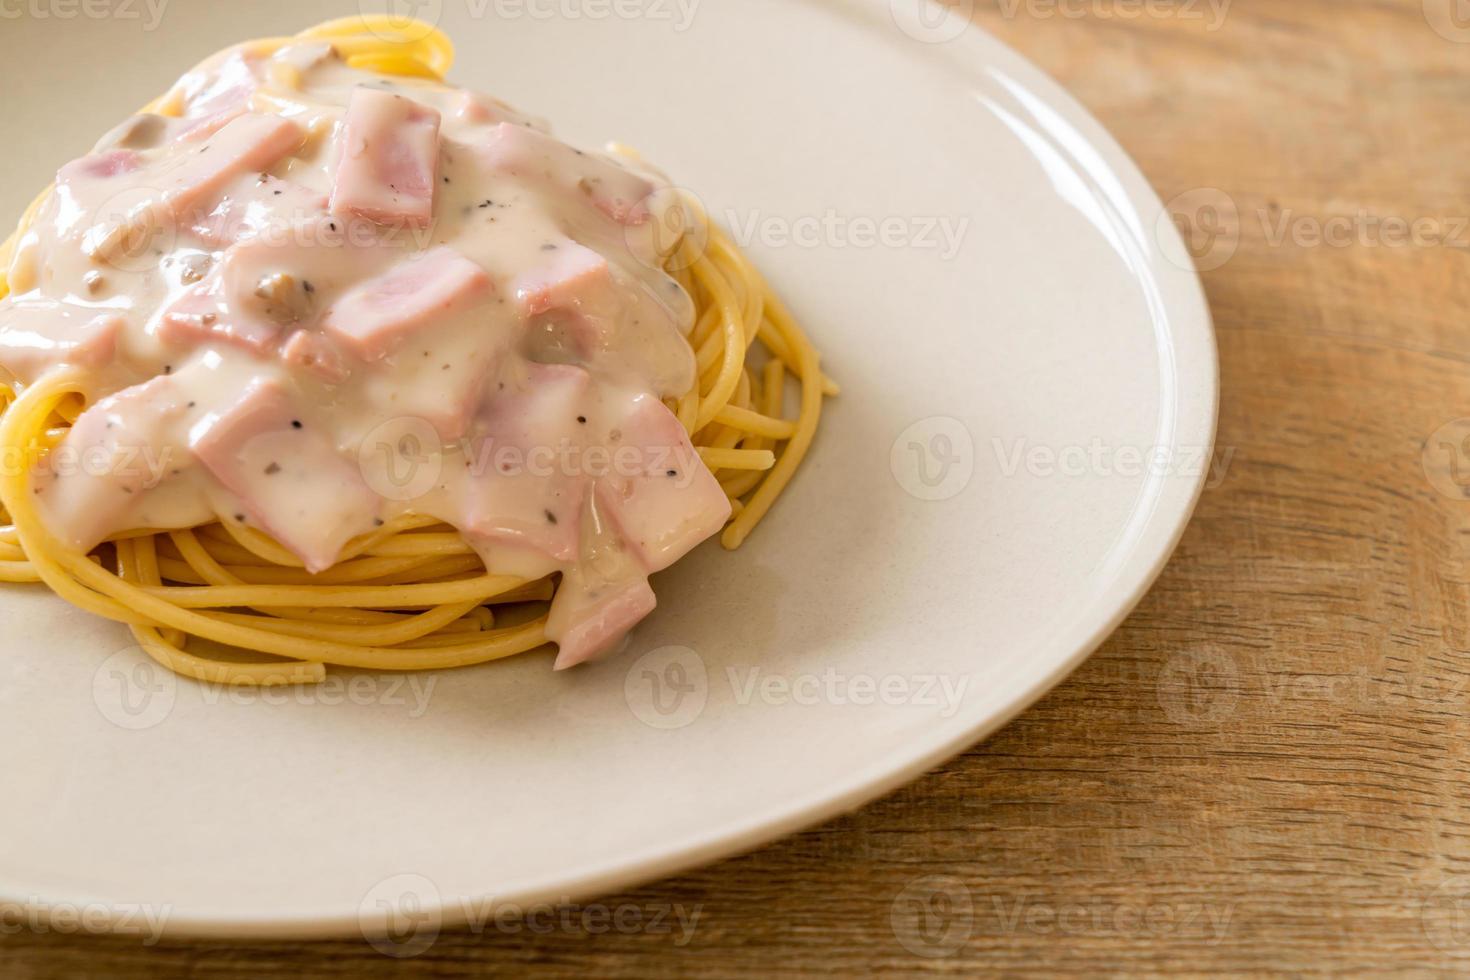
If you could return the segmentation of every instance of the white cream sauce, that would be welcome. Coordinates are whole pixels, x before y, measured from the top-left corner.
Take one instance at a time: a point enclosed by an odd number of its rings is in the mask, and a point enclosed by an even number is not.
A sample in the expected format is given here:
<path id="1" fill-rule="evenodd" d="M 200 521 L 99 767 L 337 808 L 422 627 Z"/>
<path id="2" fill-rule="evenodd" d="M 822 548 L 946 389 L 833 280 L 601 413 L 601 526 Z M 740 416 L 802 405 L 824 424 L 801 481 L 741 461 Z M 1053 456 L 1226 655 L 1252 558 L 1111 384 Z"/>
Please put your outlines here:
<path id="1" fill-rule="evenodd" d="M 720 528 L 730 512 L 725 497 L 662 402 L 694 384 L 691 298 L 662 270 L 657 232 L 677 203 L 662 177 L 627 161 L 573 149 L 504 104 L 444 84 L 354 71 L 322 44 L 304 42 L 262 58 L 236 50 L 213 58 L 180 81 L 181 117 L 139 116 L 113 129 L 90 155 L 60 168 L 56 187 L 17 246 L 0 312 L 0 373 L 23 385 L 65 365 L 79 371 L 89 407 L 35 481 L 49 528 L 71 547 L 85 550 L 126 529 L 191 527 L 216 515 L 266 530 L 314 571 L 332 565 L 345 541 L 405 512 L 431 515 L 460 529 L 494 573 L 564 576 L 548 625 L 563 667 L 606 651 L 654 605 L 645 580 Z"/>

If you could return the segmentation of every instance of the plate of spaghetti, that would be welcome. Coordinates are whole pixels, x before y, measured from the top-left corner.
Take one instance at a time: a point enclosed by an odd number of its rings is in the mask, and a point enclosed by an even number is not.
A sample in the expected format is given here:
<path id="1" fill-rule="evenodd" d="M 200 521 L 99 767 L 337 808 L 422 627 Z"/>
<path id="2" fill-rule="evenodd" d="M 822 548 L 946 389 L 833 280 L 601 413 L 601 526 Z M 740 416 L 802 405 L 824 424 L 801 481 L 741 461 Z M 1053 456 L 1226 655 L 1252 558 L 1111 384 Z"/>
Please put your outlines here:
<path id="1" fill-rule="evenodd" d="M 292 936 L 364 934 L 395 955 L 424 949 L 444 927 L 492 923 L 504 909 L 591 896 L 749 847 L 870 799 L 986 735 L 1062 678 L 1116 626 L 1164 566 L 1209 472 L 1217 387 L 1210 317 L 1175 225 L 1121 149 L 1053 83 L 961 19 L 923 1 L 757 3 L 627 4 L 618 17 L 432 4 L 423 21 L 323 2 L 171 7 L 151 27 L 115 20 L 68 32 L 34 19 L 9 32 L 3 79 L 65 94 L 12 122 L 16 227 L 0 249 L 0 606 L 11 631 L 0 672 L 13 805 L 0 820 L 0 898 L 39 910 L 84 901 L 120 932 L 145 909 L 159 932 Z M 112 83 L 64 73 L 86 51 Z M 133 58 L 142 30 L 158 57 Z"/>

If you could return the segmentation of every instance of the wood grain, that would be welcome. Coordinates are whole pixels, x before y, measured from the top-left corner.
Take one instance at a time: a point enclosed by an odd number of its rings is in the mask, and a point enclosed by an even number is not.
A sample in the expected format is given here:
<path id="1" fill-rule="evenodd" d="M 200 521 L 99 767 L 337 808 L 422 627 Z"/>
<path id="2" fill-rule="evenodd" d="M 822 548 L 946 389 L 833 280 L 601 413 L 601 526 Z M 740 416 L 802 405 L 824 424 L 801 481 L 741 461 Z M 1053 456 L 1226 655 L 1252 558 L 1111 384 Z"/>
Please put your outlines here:
<path id="1" fill-rule="evenodd" d="M 1470 968 L 1470 568 L 1469 454 L 1449 421 L 1470 415 L 1470 45 L 1441 36 L 1454 0 L 1234 0 L 1211 30 L 1218 3 L 1169 8 L 1121 0 L 999 0 L 978 4 L 974 18 L 1055 75 L 1109 126 L 1167 200 L 1202 189 L 1235 209 L 1233 256 L 1204 275 L 1222 353 L 1221 461 L 1229 461 L 1154 591 L 1087 665 L 1004 731 L 899 793 L 765 850 L 602 902 L 604 907 L 700 910 L 692 941 L 649 929 L 598 934 L 579 925 L 535 935 L 497 930 L 443 935 L 424 955 L 397 962 L 360 943 L 167 942 L 146 950 L 136 941 L 22 933 L 0 937 L 0 974 L 7 976 L 455 976 L 476 973 L 623 976 L 778 974 L 1394 972 L 1429 975 Z M 1311 230 L 1345 217 L 1354 240 L 1314 245 Z M 1386 218 L 1420 222 L 1417 242 L 1396 241 Z"/>

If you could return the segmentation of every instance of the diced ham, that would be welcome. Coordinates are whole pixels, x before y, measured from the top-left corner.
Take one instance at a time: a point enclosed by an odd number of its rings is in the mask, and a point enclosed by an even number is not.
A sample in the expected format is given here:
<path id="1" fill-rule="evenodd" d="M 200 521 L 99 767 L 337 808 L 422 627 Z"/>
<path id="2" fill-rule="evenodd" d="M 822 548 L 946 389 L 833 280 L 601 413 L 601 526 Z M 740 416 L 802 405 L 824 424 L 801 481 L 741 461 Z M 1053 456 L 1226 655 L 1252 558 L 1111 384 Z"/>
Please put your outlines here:
<path id="1" fill-rule="evenodd" d="M 82 157 L 72 161 L 60 168 L 57 175 L 58 182 L 69 184 L 79 177 L 94 180 L 106 179 L 135 171 L 141 165 L 142 157 L 136 151 L 129 149 L 114 149 Z"/>
<path id="2" fill-rule="evenodd" d="M 528 349 L 537 357 L 555 358 L 557 350 L 565 350 L 579 360 L 587 361 L 609 343 L 618 323 L 622 299 L 607 261 L 601 254 L 574 241 L 565 239 L 550 243 L 556 247 L 538 252 L 542 259 L 539 264 L 517 277 L 514 283 L 516 298 L 522 314 L 532 320 L 527 336 Z"/>
<path id="3" fill-rule="evenodd" d="M 579 587 L 580 583 L 568 588 L 566 580 L 556 596 L 557 607 L 548 623 L 548 637 L 558 642 L 558 653 L 554 663 L 554 670 L 562 670 L 593 659 L 612 650 L 631 628 L 656 608 L 656 599 L 645 577 L 636 577 L 622 583 L 592 591 Z"/>
<path id="4" fill-rule="evenodd" d="M 202 87 L 194 86 L 187 92 L 181 115 L 181 127 L 177 137 L 183 140 L 200 140 L 208 137 L 245 112 L 258 85 L 252 68 L 253 56 L 237 52 L 227 59 Z"/>
<path id="5" fill-rule="evenodd" d="M 216 199 L 231 180 L 242 173 L 257 172 L 270 166 L 298 146 L 303 134 L 295 123 L 279 117 L 247 113 L 235 118 L 202 144 L 184 149 L 147 174 L 147 184 L 131 182 L 125 193 L 108 198 L 82 237 L 82 248 L 90 258 L 101 261 L 139 250 L 162 232 L 170 233 L 192 212 Z"/>
<path id="6" fill-rule="evenodd" d="M 603 307 L 616 298 L 608 296 L 614 283 L 607 261 L 601 254 L 574 241 L 565 240 L 553 243 L 556 247 L 541 253 L 547 258 L 540 265 L 519 277 L 515 282 L 516 297 L 526 315 L 533 316 L 555 309 L 580 311 L 585 307 Z"/>
<path id="7" fill-rule="evenodd" d="M 153 332 L 165 343 L 178 347 L 191 347 L 214 341 L 225 341 L 258 354 L 271 353 L 284 327 L 282 323 L 267 316 L 258 305 L 246 302 L 234 288 L 223 262 L 197 285 L 186 291 L 158 316 Z"/>
<path id="8" fill-rule="evenodd" d="M 179 217 L 217 195 L 231 179 L 241 174 L 266 170 L 301 144 L 303 133 L 298 124 L 281 117 L 246 112 L 234 118 L 197 147 L 189 149 L 173 159 L 157 175 L 157 185 L 162 191 L 164 205 L 173 216 Z"/>
<path id="9" fill-rule="evenodd" d="M 306 72 L 328 62 L 337 56 L 330 42 L 320 41 L 310 41 L 286 44 L 271 54 L 271 62 L 285 65 L 299 72 Z"/>
<path id="10" fill-rule="evenodd" d="M 575 366 L 531 364 L 524 389 L 502 392 L 489 402 L 484 419 L 484 437 L 471 445 L 467 459 L 470 479 L 465 502 L 464 528 L 469 534 L 535 550 L 560 561 L 575 561 L 579 548 L 582 507 L 589 481 L 580 452 L 583 422 L 591 379 L 586 371 Z"/>
<path id="11" fill-rule="evenodd" d="M 284 226 L 297 223 L 321 213 L 326 208 L 326 196 L 302 185 L 266 174 L 248 173 L 235 179 L 209 212 L 197 211 L 190 230 L 207 244 L 217 248 L 224 248 L 257 234 L 272 224 Z"/>
<path id="12" fill-rule="evenodd" d="M 350 373 L 344 360 L 331 341 L 319 333 L 306 329 L 301 329 L 293 333 L 281 350 L 281 358 L 290 366 L 302 369 L 330 384 L 338 384 L 347 379 Z"/>
<path id="13" fill-rule="evenodd" d="M 120 526 L 124 517 L 135 507 L 141 494 L 179 466 L 162 432 L 183 418 L 188 409 L 173 377 L 161 376 L 97 401 L 78 417 L 63 440 L 36 474 L 36 486 L 48 525 L 74 548 L 89 551 Z"/>
<path id="14" fill-rule="evenodd" d="M 59 168 L 56 175 L 56 199 L 63 203 L 64 226 L 80 230 L 81 248 L 92 259 L 106 259 L 130 248 L 151 245 L 153 239 L 164 227 L 148 189 L 137 186 L 137 180 L 118 180 L 143 166 L 143 156 L 131 149 L 109 149 L 73 160 Z"/>
<path id="15" fill-rule="evenodd" d="M 502 122 L 493 129 L 488 140 L 476 147 L 480 159 L 495 172 L 527 179 L 545 180 L 566 193 L 580 196 L 610 219 L 625 225 L 640 225 L 648 220 L 649 212 L 645 202 L 655 189 L 649 181 L 604 157 L 580 152 L 552 137 L 528 126 Z"/>
<path id="16" fill-rule="evenodd" d="M 406 337 L 393 354 L 355 373 L 359 391 L 372 401 L 391 406 L 396 414 L 429 422 L 445 443 L 456 443 L 470 434 L 486 389 L 493 383 L 514 339 L 510 331 L 488 330 L 481 307 L 470 307 L 441 326 L 421 336 Z"/>
<path id="17" fill-rule="evenodd" d="M 235 405 L 198 423 L 190 433 L 190 447 L 197 458 L 224 487 L 237 497 L 245 515 L 300 559 L 309 572 L 320 572 L 334 564 L 345 542 L 372 526 L 380 501 L 362 479 L 358 467 L 342 457 L 328 435 L 302 424 L 285 389 L 272 381 L 252 381 Z"/>
<path id="18" fill-rule="evenodd" d="M 355 287 L 335 302 L 324 317 L 323 326 L 331 335 L 364 361 L 378 360 L 389 354 L 405 334 L 431 327 L 462 312 L 493 293 L 493 284 L 483 269 L 450 246 L 439 246 Z"/>
<path id="19" fill-rule="evenodd" d="M 112 362 L 116 354 L 118 339 L 126 325 L 125 316 L 111 312 L 99 314 L 91 309 L 47 301 L 39 303 L 16 304 L 0 309 L 0 367 L 24 384 L 33 383 L 54 366 L 65 363 L 92 370 L 104 367 Z"/>
<path id="20" fill-rule="evenodd" d="M 612 444 L 637 451 L 629 456 L 637 465 L 619 465 L 596 482 L 597 502 L 650 573 L 668 567 L 705 539 L 717 532 L 730 517 L 732 506 L 718 482 L 698 456 L 677 418 L 657 399 L 647 393 L 636 396 L 632 408 L 617 425 L 618 438 Z"/>
<path id="21" fill-rule="evenodd" d="M 427 227 L 432 217 L 438 155 L 439 113 L 404 96 L 361 85 L 352 91 L 347 109 L 341 154 L 334 177 L 331 199 L 332 212 L 342 215 L 357 215 L 384 224 L 401 222 L 413 227 Z"/>
<path id="22" fill-rule="evenodd" d="M 440 370 L 437 377 L 428 377 L 434 370 L 430 359 L 403 358 L 407 364 L 390 367 L 373 380 L 378 391 L 398 389 L 401 396 L 389 399 L 399 412 L 428 421 L 446 443 L 458 442 L 469 434 L 488 380 L 493 374 L 498 360 L 492 352 L 479 350 L 466 360 L 451 364 L 451 370 Z"/>
<path id="23" fill-rule="evenodd" d="M 454 106 L 454 115 L 458 120 L 473 124 L 489 124 L 501 122 L 508 114 L 502 104 L 486 96 L 466 90 L 459 93 Z"/>
<path id="24" fill-rule="evenodd" d="M 345 246 L 327 250 L 305 243 L 313 232 L 309 226 L 293 226 L 293 241 L 283 245 L 268 235 L 251 237 L 229 248 L 201 280 L 184 291 L 155 317 L 148 330 L 165 342 L 176 346 L 192 346 L 221 340 L 260 355 L 272 355 L 287 330 L 314 320 L 319 315 L 313 286 L 303 273 L 316 261 L 346 262 L 367 260 L 366 251 Z"/>

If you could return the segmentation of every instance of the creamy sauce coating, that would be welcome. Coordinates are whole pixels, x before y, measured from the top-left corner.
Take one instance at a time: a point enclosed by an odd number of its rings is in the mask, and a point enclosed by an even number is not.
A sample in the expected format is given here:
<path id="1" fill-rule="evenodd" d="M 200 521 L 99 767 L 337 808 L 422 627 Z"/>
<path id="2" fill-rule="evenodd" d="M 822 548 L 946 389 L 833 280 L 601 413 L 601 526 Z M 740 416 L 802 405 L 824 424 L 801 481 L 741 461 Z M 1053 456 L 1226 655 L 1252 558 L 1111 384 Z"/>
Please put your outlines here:
<path id="1" fill-rule="evenodd" d="M 345 541 L 405 512 L 431 515 L 460 529 L 493 573 L 564 576 L 547 626 L 563 667 L 604 652 L 654 606 L 646 580 L 723 526 L 730 504 L 663 402 L 695 384 L 691 299 L 662 268 L 657 229 L 674 225 L 663 209 L 679 206 L 661 176 L 626 161 L 575 149 L 551 137 L 543 124 L 494 100 L 443 84 L 354 71 L 324 45 L 309 41 L 261 57 L 238 50 L 219 54 L 179 81 L 180 117 L 137 116 L 112 129 L 91 154 L 61 167 L 53 192 L 16 248 L 0 313 L 0 373 L 23 385 L 63 367 L 77 371 L 89 406 L 35 479 L 41 510 L 50 529 L 71 548 L 88 549 L 123 530 L 190 527 L 217 516 L 263 529 L 316 572 L 332 565 Z"/>

